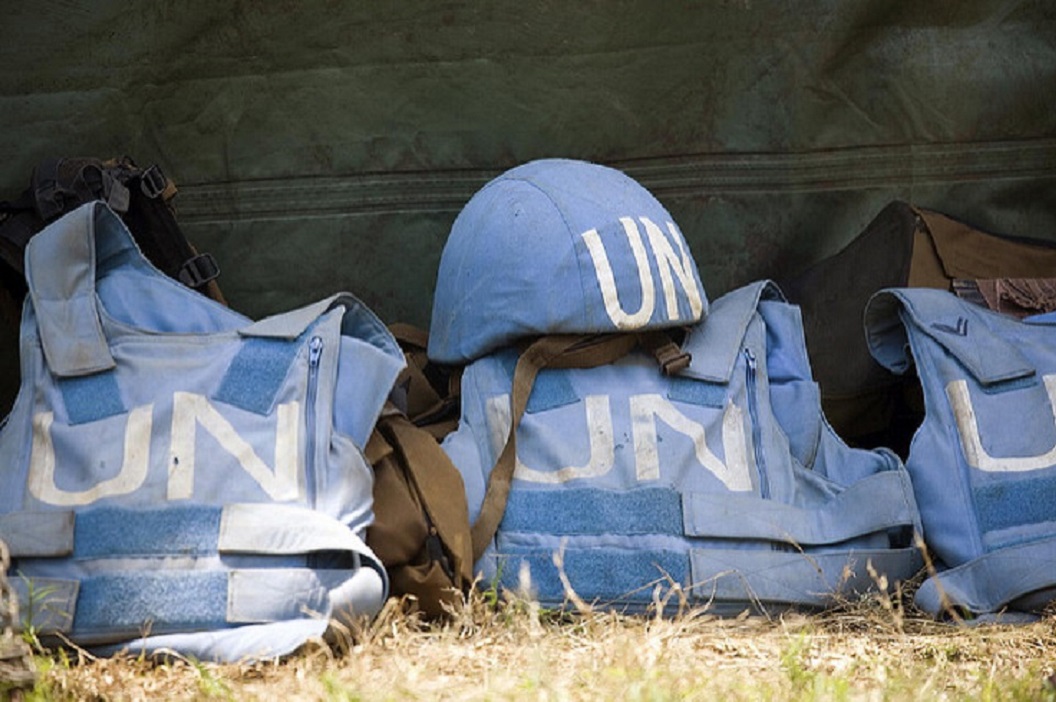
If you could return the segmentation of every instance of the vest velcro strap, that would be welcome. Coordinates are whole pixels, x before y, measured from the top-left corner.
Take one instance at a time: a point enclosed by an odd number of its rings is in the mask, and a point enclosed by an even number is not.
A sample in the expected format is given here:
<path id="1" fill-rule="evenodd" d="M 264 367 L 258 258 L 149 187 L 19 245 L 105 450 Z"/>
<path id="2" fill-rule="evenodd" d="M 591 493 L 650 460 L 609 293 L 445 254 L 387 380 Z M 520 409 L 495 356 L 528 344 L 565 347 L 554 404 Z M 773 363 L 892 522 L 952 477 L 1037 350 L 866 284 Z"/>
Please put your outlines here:
<path id="1" fill-rule="evenodd" d="M 62 395 L 68 422 L 72 425 L 81 424 L 100 420 L 126 412 L 114 369 L 88 375 L 57 378 L 57 384 Z"/>
<path id="2" fill-rule="evenodd" d="M 1000 611 L 1015 600 L 1038 590 L 1056 587 L 1056 536 L 1026 543 L 1009 546 L 990 552 L 954 568 L 940 572 L 924 581 L 914 597 L 916 605 L 936 618 L 949 611 L 981 615 L 992 614 Z"/>
<path id="3" fill-rule="evenodd" d="M 811 507 L 798 507 L 760 498 L 749 494 L 690 493 L 683 496 L 685 534 L 690 536 L 737 539 L 761 539 L 806 546 L 834 544 L 901 526 L 912 527 L 919 531 L 918 514 L 907 474 L 903 470 L 881 472 L 857 481 L 823 505 Z"/>
<path id="4" fill-rule="evenodd" d="M 102 643 L 140 635 L 149 630 L 151 634 L 227 628 L 232 625 L 318 618 L 325 620 L 331 613 L 330 592 L 354 576 L 355 571 L 340 569 L 277 568 L 273 569 L 238 569 L 226 571 L 180 570 L 159 569 L 146 572 L 128 572 L 91 575 L 78 581 L 43 578 L 15 579 L 13 583 L 19 597 L 23 627 L 33 626 L 42 634 L 62 633 L 75 635 L 82 644 Z"/>
<path id="5" fill-rule="evenodd" d="M 8 546 L 13 558 L 32 557 L 60 557 L 72 554 L 74 546 L 74 511 L 51 511 L 49 512 L 17 512 L 0 515 L 0 534 Z"/>
<path id="6" fill-rule="evenodd" d="M 761 602 L 817 607 L 831 605 L 835 597 L 846 597 L 876 591 L 878 576 L 885 576 L 889 584 L 907 580 L 920 569 L 922 561 L 918 548 L 896 549 L 867 549 L 820 553 L 788 552 L 766 550 L 694 549 L 690 555 L 692 567 L 692 597 L 699 600 Z"/>
<path id="7" fill-rule="evenodd" d="M 533 596 L 545 604 L 552 605 L 566 602 L 571 595 L 566 590 L 566 581 L 574 592 L 590 593 L 592 599 L 603 605 L 630 605 L 642 608 L 653 603 L 657 587 L 662 592 L 687 587 L 690 581 L 690 560 L 684 552 L 655 549 L 628 550 L 601 547 L 564 549 L 556 554 L 551 550 L 520 547 L 506 548 L 506 541 L 500 534 L 497 572 L 503 586 L 517 592 L 523 585 L 522 570 L 527 569 L 527 583 Z"/>
<path id="8" fill-rule="evenodd" d="M 0 515 L 0 530 L 15 557 L 73 557 L 87 559 L 187 556 L 198 557 L 225 554 L 248 554 L 282 556 L 323 552 L 345 552 L 357 567 L 360 557 L 371 552 L 358 536 L 339 521 L 323 513 L 300 506 L 263 503 L 237 503 L 222 507 L 195 505 L 144 509 L 101 507 L 85 510 L 75 516 L 72 512 L 24 512 Z"/>
<path id="9" fill-rule="evenodd" d="M 645 488 L 621 491 L 586 488 L 560 488 L 556 489 L 519 489 L 510 494 L 503 522 L 503 532 L 544 533 L 565 535 L 652 534 L 683 535 L 682 498 L 677 491 L 665 488 Z"/>
<path id="10" fill-rule="evenodd" d="M 920 552 L 914 548 L 899 549 L 852 550 L 814 554 L 756 549 L 692 549 L 688 553 L 656 549 L 629 550 L 600 547 L 563 549 L 555 553 L 550 550 L 513 545 L 510 540 L 500 536 L 497 568 L 503 586 L 515 591 L 527 584 L 532 594 L 545 604 L 558 604 L 569 600 L 568 588 L 577 593 L 589 592 L 601 605 L 651 605 L 677 588 L 685 591 L 693 601 L 713 603 L 720 611 L 733 602 L 742 608 L 762 603 L 822 607 L 832 604 L 834 599 L 875 591 L 878 577 L 885 576 L 890 584 L 910 578 L 921 566 Z"/>
<path id="11" fill-rule="evenodd" d="M 901 526 L 919 529 L 917 511 L 906 472 L 900 470 L 878 473 L 858 481 L 820 506 L 800 507 L 763 499 L 751 494 L 723 493 L 689 493 L 682 495 L 673 489 L 654 488 L 620 491 L 579 488 L 517 490 L 510 494 L 503 522 L 504 532 L 545 533 L 564 535 L 662 534 L 703 538 L 760 541 L 807 546 L 836 544 Z"/>
<path id="12" fill-rule="evenodd" d="M 256 414 L 267 415 L 271 410 L 277 393 L 282 386 L 297 355 L 303 345 L 302 340 L 270 337 L 252 337 L 245 340 L 231 362 L 215 394 L 216 399 Z"/>

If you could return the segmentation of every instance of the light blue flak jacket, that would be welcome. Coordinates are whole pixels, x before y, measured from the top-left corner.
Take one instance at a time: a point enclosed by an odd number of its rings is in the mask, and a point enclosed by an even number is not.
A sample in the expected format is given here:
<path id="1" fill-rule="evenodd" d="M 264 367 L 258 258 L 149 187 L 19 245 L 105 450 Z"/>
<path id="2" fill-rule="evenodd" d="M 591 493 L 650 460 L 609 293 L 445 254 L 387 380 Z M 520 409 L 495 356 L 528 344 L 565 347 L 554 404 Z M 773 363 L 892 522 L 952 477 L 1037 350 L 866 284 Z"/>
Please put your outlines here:
<path id="1" fill-rule="evenodd" d="M 146 262 L 119 218 L 102 203 L 91 203 L 59 219 L 30 240 L 25 259 L 29 290 L 21 325 L 21 390 L 0 435 L 0 532 L 15 556 L 8 577 L 19 589 L 22 625 L 106 652 L 126 647 L 146 651 L 171 650 L 201 659 L 234 661 L 281 655 L 325 631 L 332 618 L 376 614 L 388 592 L 384 569 L 362 539 L 372 516 L 372 472 L 361 451 L 404 359 L 396 343 L 372 312 L 346 293 L 256 323 L 172 281 Z"/>
<path id="2" fill-rule="evenodd" d="M 692 355 L 691 365 L 675 378 L 662 375 L 652 355 L 636 351 L 609 365 L 586 369 L 544 369 L 538 375 L 517 435 L 518 454 L 513 484 L 499 532 L 477 565 L 485 582 L 527 592 L 549 606 L 566 602 L 572 591 L 586 601 L 631 610 L 687 601 L 726 613 L 772 605 L 827 606 L 835 597 L 873 590 L 885 575 L 889 584 L 912 575 L 921 563 L 910 541 L 919 521 L 908 475 L 893 452 L 851 450 L 834 435 L 821 415 L 818 390 L 810 375 L 798 309 L 786 303 L 772 283 L 760 282 L 732 292 L 714 302 L 706 321 L 691 328 L 682 349 Z M 519 351 L 508 347 L 469 363 L 462 378 L 462 414 L 459 428 L 442 445 L 464 476 L 472 521 L 480 511 L 488 477 L 510 430 L 510 387 Z"/>
<path id="3" fill-rule="evenodd" d="M 923 289 L 893 289 L 876 294 L 866 310 L 866 326 L 871 352 L 881 364 L 900 374 L 915 366 L 922 385 L 926 414 L 912 441 L 907 462 L 920 508 L 925 540 L 939 571 L 918 589 L 917 604 L 935 615 L 954 613 L 988 619 L 1014 620 L 1027 617 L 1056 599 L 1056 314 L 1042 315 L 1021 321 L 963 301 L 949 292 Z"/>

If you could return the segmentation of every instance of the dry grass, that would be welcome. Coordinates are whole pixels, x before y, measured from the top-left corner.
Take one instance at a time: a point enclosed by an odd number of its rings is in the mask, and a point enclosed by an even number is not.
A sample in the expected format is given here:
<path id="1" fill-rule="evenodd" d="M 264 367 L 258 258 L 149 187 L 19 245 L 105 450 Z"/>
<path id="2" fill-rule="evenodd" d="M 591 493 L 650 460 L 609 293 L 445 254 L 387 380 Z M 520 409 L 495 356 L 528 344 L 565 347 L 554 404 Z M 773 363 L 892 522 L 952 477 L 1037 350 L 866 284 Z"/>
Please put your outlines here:
<path id="1" fill-rule="evenodd" d="M 876 596 L 823 614 L 718 619 L 699 609 L 664 618 L 630 617 L 584 610 L 572 616 L 543 611 L 523 599 L 500 604 L 477 593 L 447 624 L 427 625 L 403 612 L 393 600 L 376 620 L 328 645 L 320 642 L 283 662 L 251 665 L 212 665 L 180 660 L 159 664 L 133 658 L 93 659 L 85 654 L 54 652 L 38 658 L 42 679 L 26 700 L 286 699 L 291 700 L 594 700 L 770 700 L 919 699 L 1056 700 L 1056 616 L 1025 626 L 956 627 L 937 624 L 901 607 L 902 600 Z"/>

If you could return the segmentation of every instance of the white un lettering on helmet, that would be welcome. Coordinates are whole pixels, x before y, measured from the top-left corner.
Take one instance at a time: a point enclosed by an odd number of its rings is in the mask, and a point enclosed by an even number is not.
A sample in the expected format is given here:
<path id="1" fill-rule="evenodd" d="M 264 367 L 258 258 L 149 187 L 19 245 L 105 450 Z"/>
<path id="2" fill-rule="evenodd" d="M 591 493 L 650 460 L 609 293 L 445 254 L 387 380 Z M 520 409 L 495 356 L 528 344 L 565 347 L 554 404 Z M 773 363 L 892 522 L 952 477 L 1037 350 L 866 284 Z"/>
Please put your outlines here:
<path id="1" fill-rule="evenodd" d="M 588 250 L 602 295 L 606 312 L 613 323 L 619 330 L 635 330 L 646 326 L 652 318 L 657 304 L 657 291 L 649 256 L 653 258 L 660 280 L 660 285 L 663 296 L 663 308 L 667 321 L 680 321 L 676 280 L 689 304 L 690 318 L 684 321 L 696 321 L 703 311 L 703 301 L 694 277 L 694 264 L 687 250 L 681 235 L 673 222 L 665 222 L 670 238 L 666 236 L 660 226 L 649 218 L 624 216 L 618 219 L 635 262 L 641 297 L 638 309 L 633 311 L 626 310 L 620 300 L 619 290 L 605 243 L 595 227 L 580 234 Z M 642 235 L 643 228 L 648 242 L 648 252 Z"/>

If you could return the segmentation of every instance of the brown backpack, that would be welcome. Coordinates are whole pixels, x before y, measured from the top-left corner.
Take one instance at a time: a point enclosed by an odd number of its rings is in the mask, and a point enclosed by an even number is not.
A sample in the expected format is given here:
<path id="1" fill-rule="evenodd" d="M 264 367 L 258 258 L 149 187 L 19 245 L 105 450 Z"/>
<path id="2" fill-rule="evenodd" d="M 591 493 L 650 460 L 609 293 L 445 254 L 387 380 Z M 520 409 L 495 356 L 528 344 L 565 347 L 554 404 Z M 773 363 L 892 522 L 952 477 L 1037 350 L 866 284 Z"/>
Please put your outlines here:
<path id="1" fill-rule="evenodd" d="M 367 457 L 374 469 L 374 522 L 368 530 L 366 541 L 385 566 L 390 580 L 390 593 L 396 596 L 412 596 L 420 612 L 431 618 L 443 616 L 447 607 L 456 606 L 472 584 L 474 563 L 464 485 L 461 475 L 440 446 L 439 440 L 457 425 L 458 413 L 457 380 L 444 369 L 429 362 L 426 356 L 427 334 L 409 325 L 395 324 L 390 327 L 404 349 L 407 365 L 396 384 L 394 395 L 402 407 L 389 402 L 366 447 Z"/>

